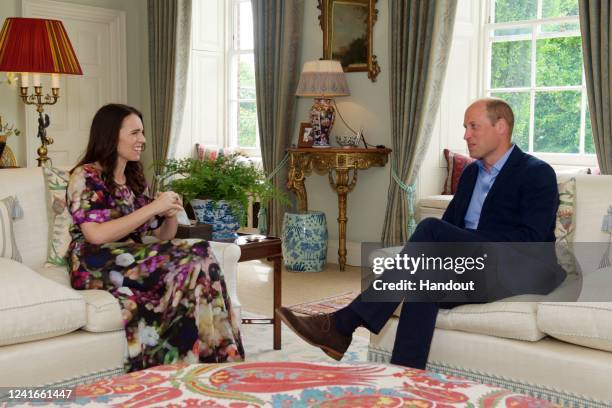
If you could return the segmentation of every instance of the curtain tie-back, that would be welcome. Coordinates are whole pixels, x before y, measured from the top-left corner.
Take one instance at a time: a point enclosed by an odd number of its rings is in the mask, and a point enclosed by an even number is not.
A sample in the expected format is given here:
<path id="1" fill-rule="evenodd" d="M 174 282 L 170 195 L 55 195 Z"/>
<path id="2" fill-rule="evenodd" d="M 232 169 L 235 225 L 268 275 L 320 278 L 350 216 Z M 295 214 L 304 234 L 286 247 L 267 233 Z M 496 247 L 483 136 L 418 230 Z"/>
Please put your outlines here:
<path id="1" fill-rule="evenodd" d="M 416 182 L 408 185 L 403 182 L 398 175 L 395 169 L 395 163 L 391 167 L 391 173 L 393 178 L 398 185 L 406 194 L 406 198 L 408 206 L 409 214 L 407 225 L 409 235 L 412 235 L 416 227 L 416 223 L 414 215 L 414 206 L 416 187 Z"/>
<path id="2" fill-rule="evenodd" d="M 267 208 L 261 205 L 258 214 L 258 229 L 261 234 L 267 235 L 268 231 L 267 220 Z M 283 158 L 272 172 L 267 177 L 268 180 L 270 180 L 285 166 L 288 161 L 289 156 L 287 152 Z"/>
<path id="3" fill-rule="evenodd" d="M 267 177 L 268 180 L 270 180 L 285 166 L 288 161 L 289 157 L 288 153 L 285 153 L 285 155 L 283 158 L 271 173 Z"/>

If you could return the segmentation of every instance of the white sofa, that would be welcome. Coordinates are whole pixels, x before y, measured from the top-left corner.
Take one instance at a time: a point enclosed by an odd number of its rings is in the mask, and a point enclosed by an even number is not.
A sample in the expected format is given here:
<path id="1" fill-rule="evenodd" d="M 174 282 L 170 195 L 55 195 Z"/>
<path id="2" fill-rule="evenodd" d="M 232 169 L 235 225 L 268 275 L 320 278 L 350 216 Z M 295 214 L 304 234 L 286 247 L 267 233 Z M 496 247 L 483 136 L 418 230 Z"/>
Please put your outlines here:
<path id="1" fill-rule="evenodd" d="M 49 231 L 46 190 L 42 170 L 38 168 L 0 169 L 0 198 L 11 195 L 17 196 L 24 213 L 24 218 L 13 222 L 17 246 L 23 258 L 22 263 L 0 257 L 0 387 L 49 385 L 68 386 L 123 372 L 123 362 L 126 342 L 119 304 L 109 292 L 98 290 L 75 291 L 70 286 L 68 273 L 65 268 L 44 266 L 46 261 Z M 236 244 L 211 243 L 216 256 L 222 267 L 233 304 L 236 319 L 240 317 L 240 306 L 236 294 L 236 275 L 240 249 Z"/>
<path id="2" fill-rule="evenodd" d="M 478 305 L 464 305 L 451 310 L 440 310 L 429 357 L 428 370 L 466 377 L 482 382 L 497 384 L 510 389 L 540 397 L 568 406 L 612 407 L 612 303 L 569 303 L 537 300 L 533 302 L 496 302 Z M 574 242 L 609 242 L 609 234 L 601 232 L 602 218 L 612 203 L 612 176 L 576 175 L 576 226 Z M 606 244 L 597 244 L 597 253 L 584 255 L 579 261 L 583 267 L 585 285 L 590 281 L 612 296 L 612 268 L 598 269 Z M 394 315 L 379 335 L 371 335 L 368 357 L 371 361 L 384 362 L 389 360 L 399 319 Z M 441 217 L 452 196 L 431 196 L 419 201 L 418 218 Z M 383 249 L 391 256 L 400 248 Z M 571 282 L 569 278 L 561 287 L 567 288 Z M 564 174 L 562 181 L 570 177 Z"/>

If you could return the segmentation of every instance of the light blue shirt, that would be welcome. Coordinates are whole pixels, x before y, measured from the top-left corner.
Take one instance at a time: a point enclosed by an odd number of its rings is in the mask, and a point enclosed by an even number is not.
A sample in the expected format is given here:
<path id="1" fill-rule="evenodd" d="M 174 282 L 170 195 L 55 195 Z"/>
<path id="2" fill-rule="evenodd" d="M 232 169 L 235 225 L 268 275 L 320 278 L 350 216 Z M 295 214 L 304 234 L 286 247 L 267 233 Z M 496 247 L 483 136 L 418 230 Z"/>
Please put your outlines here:
<path id="1" fill-rule="evenodd" d="M 465 228 L 470 229 L 477 229 L 483 204 L 489 192 L 495 181 L 497 176 L 504 166 L 513 150 L 515 145 L 513 143 L 511 147 L 493 166 L 488 172 L 485 168 L 483 159 L 476 162 L 479 168 L 478 175 L 467 211 L 464 220 Z"/>

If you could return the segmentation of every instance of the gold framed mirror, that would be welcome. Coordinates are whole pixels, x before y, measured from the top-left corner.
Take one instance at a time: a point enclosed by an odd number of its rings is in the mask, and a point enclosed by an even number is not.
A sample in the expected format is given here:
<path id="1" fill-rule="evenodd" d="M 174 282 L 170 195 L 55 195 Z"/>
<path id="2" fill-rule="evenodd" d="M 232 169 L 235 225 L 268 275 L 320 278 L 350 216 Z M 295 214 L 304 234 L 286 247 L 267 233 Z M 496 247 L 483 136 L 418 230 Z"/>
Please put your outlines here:
<path id="1" fill-rule="evenodd" d="M 376 56 L 373 52 L 373 27 L 377 19 L 378 11 L 375 6 L 376 0 L 318 0 L 318 7 L 320 11 L 319 22 L 323 32 L 323 59 L 331 59 L 340 61 L 345 72 L 367 72 L 369 79 L 374 82 L 380 71 Z"/>

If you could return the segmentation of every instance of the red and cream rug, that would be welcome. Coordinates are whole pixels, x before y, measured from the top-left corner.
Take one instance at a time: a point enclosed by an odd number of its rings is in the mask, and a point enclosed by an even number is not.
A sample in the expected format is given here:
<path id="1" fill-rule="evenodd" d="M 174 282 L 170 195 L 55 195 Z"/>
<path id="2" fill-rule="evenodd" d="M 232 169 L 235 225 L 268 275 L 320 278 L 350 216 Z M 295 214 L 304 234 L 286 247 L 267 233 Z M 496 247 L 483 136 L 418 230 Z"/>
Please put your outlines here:
<path id="1" fill-rule="evenodd" d="M 75 388 L 75 398 L 70 405 L 83 407 L 102 406 L 143 407 L 242 407 L 394 407 L 439 408 L 466 407 L 543 408 L 556 406 L 547 402 L 492 386 L 481 384 L 455 377 L 431 373 L 399 366 L 364 363 L 360 364 L 287 362 L 256 362 L 214 365 L 178 365 L 162 366 L 99 381 Z"/>

